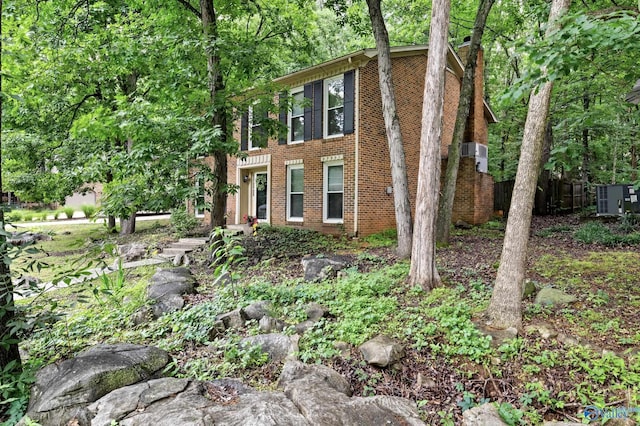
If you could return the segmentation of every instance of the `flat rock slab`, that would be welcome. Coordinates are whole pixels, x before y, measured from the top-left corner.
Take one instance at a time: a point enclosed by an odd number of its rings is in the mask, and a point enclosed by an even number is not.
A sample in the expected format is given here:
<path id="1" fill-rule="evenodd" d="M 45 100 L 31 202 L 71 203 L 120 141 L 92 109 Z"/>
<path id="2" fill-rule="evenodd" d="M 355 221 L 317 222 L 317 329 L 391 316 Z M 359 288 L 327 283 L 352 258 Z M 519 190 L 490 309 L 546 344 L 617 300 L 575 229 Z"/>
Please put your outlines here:
<path id="1" fill-rule="evenodd" d="M 351 259 L 346 256 L 335 255 L 329 256 L 317 256 L 310 255 L 303 258 L 301 262 L 303 267 L 305 281 L 314 282 L 320 281 L 331 278 L 335 278 L 337 276 L 337 272 L 349 266 Z"/>
<path id="2" fill-rule="evenodd" d="M 326 366 L 305 364 L 295 361 L 285 363 L 279 384 L 283 391 L 258 391 L 233 380 L 221 380 L 206 382 L 172 378 L 152 380 L 116 390 L 100 399 L 89 407 L 92 426 L 109 426 L 114 421 L 121 426 L 230 425 L 267 426 L 274 425 L 293 426 L 316 425 L 334 425 L 355 426 L 381 424 L 390 425 L 425 425 L 420 420 L 414 403 L 406 399 L 395 397 L 352 397 L 349 383 L 335 371 Z"/>
<path id="3" fill-rule="evenodd" d="M 462 426 L 505 426 L 507 425 L 501 418 L 496 407 L 490 403 L 485 404 L 474 407 L 463 412 L 463 417 Z"/>
<path id="4" fill-rule="evenodd" d="M 166 352 L 155 347 L 127 344 L 97 345 L 71 359 L 65 361 L 58 365 L 52 364 L 39 371 L 36 376 L 36 382 L 32 388 L 30 402 L 26 415 L 32 420 L 47 425 L 66 424 L 75 418 L 81 424 L 86 424 L 88 417 L 87 405 L 116 389 L 151 378 L 164 368 L 168 362 L 169 358 Z"/>

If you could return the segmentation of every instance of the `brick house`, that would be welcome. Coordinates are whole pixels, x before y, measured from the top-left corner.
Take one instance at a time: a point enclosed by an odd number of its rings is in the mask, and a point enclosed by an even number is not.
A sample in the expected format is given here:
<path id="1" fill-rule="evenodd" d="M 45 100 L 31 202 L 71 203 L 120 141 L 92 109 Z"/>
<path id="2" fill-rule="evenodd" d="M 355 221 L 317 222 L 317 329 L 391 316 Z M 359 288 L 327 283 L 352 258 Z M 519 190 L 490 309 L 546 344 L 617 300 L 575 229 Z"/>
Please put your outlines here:
<path id="1" fill-rule="evenodd" d="M 274 82 L 287 91 L 292 106 L 277 117 L 289 130 L 279 138 L 257 143 L 258 137 L 261 133 L 251 110 L 237 123 L 235 135 L 247 157 L 243 158 L 229 157 L 227 183 L 239 185 L 237 193 L 229 195 L 227 201 L 227 224 L 245 223 L 247 215 L 273 225 L 302 227 L 326 233 L 365 236 L 395 227 L 395 219 L 389 156 L 382 113 L 375 49 L 366 49 L 279 78 Z M 491 217 L 493 205 L 493 180 L 486 172 L 487 124 L 497 120 L 483 99 L 483 62 L 479 56 L 474 98 L 467 126 L 459 173 L 453 216 L 453 221 L 462 220 L 472 224 L 484 223 Z M 422 100 L 427 58 L 427 46 L 406 46 L 391 48 L 396 97 L 406 156 L 410 194 L 415 197 L 418 171 Z M 446 80 L 445 115 L 441 150 L 443 174 L 453 131 L 464 63 L 450 47 Z M 468 44 L 459 48 L 461 56 L 468 48 Z"/>

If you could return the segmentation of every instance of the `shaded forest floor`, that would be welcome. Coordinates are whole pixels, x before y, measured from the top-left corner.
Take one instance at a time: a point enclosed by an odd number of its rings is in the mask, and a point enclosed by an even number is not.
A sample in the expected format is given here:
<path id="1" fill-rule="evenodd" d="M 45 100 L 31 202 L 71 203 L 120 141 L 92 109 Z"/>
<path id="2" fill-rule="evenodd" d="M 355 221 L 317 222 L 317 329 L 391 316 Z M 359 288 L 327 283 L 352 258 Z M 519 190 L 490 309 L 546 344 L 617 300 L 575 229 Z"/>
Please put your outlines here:
<path id="1" fill-rule="evenodd" d="M 396 260 L 390 233 L 355 241 L 271 228 L 258 229 L 258 236 L 242 239 L 247 260 L 230 265 L 235 280 L 227 286 L 215 286 L 208 249 L 195 253 L 191 268 L 200 284 L 197 294 L 189 298 L 187 309 L 149 324 L 132 327 L 129 318 L 144 302 L 144 287 L 155 268 L 140 268 L 127 276 L 128 288 L 119 294 L 119 309 L 115 312 L 108 299 L 78 307 L 76 293 L 63 292 L 49 297 L 68 309 L 67 318 L 43 329 L 35 329 L 23 346 L 33 367 L 68 357 L 94 343 L 123 341 L 156 345 L 170 352 L 175 362 L 169 374 L 206 380 L 221 377 L 237 377 L 255 387 L 267 389 L 275 387 L 281 364 L 267 363 L 254 353 L 239 353 L 233 347 L 241 337 L 259 333 L 257 322 L 224 337 L 212 339 L 208 333 L 215 316 L 258 300 L 269 300 L 275 305 L 273 314 L 291 325 L 304 319 L 304 303 L 315 302 L 326 305 L 332 314 L 299 338 L 300 360 L 328 364 L 349 379 L 356 395 L 395 395 L 415 400 L 427 424 L 459 424 L 464 410 L 487 401 L 497 403 L 503 418 L 510 424 L 538 424 L 545 420 L 584 420 L 583 409 L 590 405 L 607 408 L 640 407 L 640 253 L 633 237 L 640 231 L 636 222 L 583 222 L 578 215 L 533 218 L 528 255 L 527 278 L 538 290 L 550 285 L 576 297 L 575 303 L 551 308 L 535 304 L 532 298 L 523 299 L 524 332 L 512 339 L 490 341 L 477 327 L 487 306 L 497 270 L 504 234 L 504 222 L 495 221 L 469 230 L 455 230 L 449 247 L 438 249 L 438 267 L 445 285 L 428 293 L 406 285 L 407 263 Z M 357 346 L 378 334 L 388 334 L 405 344 L 405 356 L 396 368 L 382 369 L 366 365 Z M 328 256 L 337 252 L 353 260 L 343 276 L 320 283 L 304 283 L 300 258 L 305 254 L 322 254 Z M 166 229 L 160 227 L 136 237 L 160 246 L 166 241 Z M 342 352 L 336 348 L 335 341 L 348 344 Z"/>

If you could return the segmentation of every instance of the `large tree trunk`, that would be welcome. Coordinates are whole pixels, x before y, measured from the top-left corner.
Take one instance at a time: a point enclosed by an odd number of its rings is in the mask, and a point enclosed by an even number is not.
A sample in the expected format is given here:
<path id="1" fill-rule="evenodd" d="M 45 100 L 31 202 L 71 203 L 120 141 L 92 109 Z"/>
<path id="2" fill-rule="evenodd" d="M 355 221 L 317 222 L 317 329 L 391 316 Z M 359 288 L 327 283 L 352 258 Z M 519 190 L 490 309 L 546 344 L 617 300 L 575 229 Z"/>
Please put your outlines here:
<path id="1" fill-rule="evenodd" d="M 121 229 L 120 231 L 120 235 L 129 235 L 135 233 L 136 227 L 136 218 L 137 216 L 135 211 L 128 217 L 120 218 L 120 225 Z"/>
<path id="2" fill-rule="evenodd" d="M 12 362 L 16 363 L 13 371 L 19 371 L 21 367 L 18 346 L 18 338 L 15 334 L 11 332 L 12 324 L 15 317 L 14 290 L 11 278 L 10 268 L 8 262 L 3 260 L 8 258 L 8 245 L 5 233 L 5 226 L 4 211 L 0 207 L 0 372 Z M 2 193 L 2 161 L 1 150 L 2 118 L 0 115 L 0 196 Z M 2 42 L 0 36 L 0 93 L 2 92 Z M 2 34 L 2 0 L 0 0 L 0 35 Z M 2 96 L 0 96 L 0 112 L 2 109 Z M 2 203 L 1 196 L 0 203 Z"/>
<path id="3" fill-rule="evenodd" d="M 223 77 L 220 71 L 220 59 L 217 48 L 215 47 L 218 37 L 216 13 L 213 0 L 200 0 L 200 9 L 203 31 L 206 38 L 207 77 L 212 113 L 212 126 L 221 128 L 221 139 L 227 138 L 227 114 L 221 99 L 221 93 L 225 88 Z M 226 209 L 227 155 L 222 148 L 212 153 L 214 181 L 212 183 L 212 198 L 211 226 L 224 226 Z"/>
<path id="4" fill-rule="evenodd" d="M 522 141 L 521 152 L 505 234 L 500 263 L 492 296 L 487 312 L 492 327 L 499 328 L 515 327 L 520 330 L 522 325 L 522 310 L 521 303 L 525 273 L 527 248 L 529 236 L 533 204 L 540 164 L 543 136 L 546 124 L 553 82 L 547 82 L 540 87 L 538 91 L 531 96 Z M 548 22 L 552 23 L 569 8 L 570 0 L 553 0 Z M 550 25 L 547 34 L 554 30 L 556 26 Z"/>
<path id="5" fill-rule="evenodd" d="M 422 115 L 419 170 L 416 201 L 415 224 L 409 280 L 412 285 L 420 285 L 427 291 L 440 284 L 440 279 L 436 266 L 435 252 L 436 244 L 436 222 L 440 181 L 440 149 L 442 133 L 445 76 L 447 61 L 450 0 L 433 0 L 432 7 L 427 72 L 426 71 Z"/>
<path id="6" fill-rule="evenodd" d="M 436 238 L 439 243 L 448 244 L 449 242 L 452 215 L 460 158 L 460 151 L 463 140 L 471 104 L 475 97 L 474 93 L 475 75 L 478 54 L 487 18 L 495 0 L 481 0 L 477 11 L 464 71 L 453 137 L 449 152 L 445 177 L 443 192 L 440 199 L 436 229 L 437 233 Z"/>
<path id="7" fill-rule="evenodd" d="M 411 256 L 412 233 L 411 208 L 409 194 L 406 164 L 399 118 L 397 112 L 392 75 L 392 69 L 390 53 L 389 39 L 381 9 L 380 0 L 367 0 L 368 7 L 378 54 L 378 70 L 384 121 L 389 150 L 397 233 L 398 242 L 397 253 L 400 258 L 407 258 Z"/>

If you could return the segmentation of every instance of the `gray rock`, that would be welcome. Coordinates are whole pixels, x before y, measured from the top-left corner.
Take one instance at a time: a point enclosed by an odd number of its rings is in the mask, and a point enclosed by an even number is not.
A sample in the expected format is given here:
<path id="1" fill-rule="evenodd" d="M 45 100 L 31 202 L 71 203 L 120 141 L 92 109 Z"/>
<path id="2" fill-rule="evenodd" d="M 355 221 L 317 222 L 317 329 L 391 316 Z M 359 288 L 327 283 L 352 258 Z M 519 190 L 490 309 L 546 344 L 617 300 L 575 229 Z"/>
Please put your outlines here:
<path id="1" fill-rule="evenodd" d="M 247 318 L 254 320 L 259 320 L 263 317 L 269 315 L 273 307 L 271 301 L 258 301 L 253 303 L 243 308 Z"/>
<path id="2" fill-rule="evenodd" d="M 492 403 L 487 403 L 472 408 L 463 412 L 463 417 L 462 426 L 492 426 L 507 425 L 501 418 L 496 407 Z"/>
<path id="3" fill-rule="evenodd" d="M 329 309 L 324 306 L 314 302 L 313 302 L 306 305 L 304 309 L 307 316 L 308 320 L 315 321 L 321 320 L 320 319 L 329 315 Z"/>
<path id="4" fill-rule="evenodd" d="M 81 424 L 88 424 L 89 414 L 87 406 L 115 389 L 152 378 L 165 367 L 169 359 L 167 352 L 153 347 L 128 344 L 98 345 L 58 365 L 52 364 L 39 371 L 36 376 L 36 382 L 32 388 L 30 402 L 26 415 L 32 420 L 47 425 L 66 424 L 75 418 Z"/>
<path id="5" fill-rule="evenodd" d="M 128 262 L 140 260 L 146 256 L 147 252 L 147 246 L 136 242 L 137 243 L 126 244 L 117 246 L 117 253 L 119 257 L 121 257 L 124 262 Z"/>
<path id="6" fill-rule="evenodd" d="M 455 228 L 468 230 L 473 228 L 473 226 L 466 222 L 462 220 L 459 220 L 455 222 L 454 226 Z"/>
<path id="7" fill-rule="evenodd" d="M 404 355 L 404 347 L 399 343 L 388 336 L 380 335 L 360 345 L 359 349 L 368 364 L 382 367 L 386 367 L 399 361 Z"/>
<path id="8" fill-rule="evenodd" d="M 307 320 L 295 325 L 295 329 L 297 334 L 302 335 L 316 324 L 316 321 L 308 320 Z"/>
<path id="9" fill-rule="evenodd" d="M 563 333 L 559 333 L 557 337 L 557 340 L 561 343 L 568 346 L 575 346 L 579 344 L 579 340 L 573 337 Z"/>
<path id="10" fill-rule="evenodd" d="M 182 265 L 183 264 L 183 260 L 184 254 L 177 254 L 174 258 L 172 262 L 173 266 L 178 267 Z"/>
<path id="11" fill-rule="evenodd" d="M 352 398 L 350 385 L 341 375 L 326 366 L 318 365 L 306 365 L 296 361 L 285 362 L 278 385 L 284 391 L 263 392 L 257 391 L 234 380 L 218 380 L 211 382 L 201 382 L 174 378 L 149 381 L 117 390 L 95 402 L 90 408 L 93 419 L 92 425 L 101 426 L 110 425 L 112 420 L 123 426 L 226 425 L 268 426 L 273 425 L 355 425 L 383 424 L 392 425 L 422 425 L 414 403 L 406 399 L 391 397 Z"/>
<path id="12" fill-rule="evenodd" d="M 345 256 L 333 255 L 335 256 L 318 257 L 320 256 L 306 256 L 301 260 L 303 268 L 305 280 L 311 282 L 321 281 L 330 278 L 336 278 L 337 272 L 345 268 L 350 264 L 350 260 Z"/>
<path id="13" fill-rule="evenodd" d="M 10 243 L 15 246 L 22 246 L 34 243 L 38 241 L 49 241 L 53 239 L 50 235 L 38 233 L 28 232 L 14 232 L 9 239 Z"/>
<path id="14" fill-rule="evenodd" d="M 296 361 L 290 361 L 285 364 L 279 383 L 279 387 L 283 388 L 286 395 L 304 415 L 309 423 L 315 425 L 425 425 L 420 419 L 414 403 L 406 399 L 386 396 L 364 397 L 350 397 L 351 390 L 347 381 L 334 371 L 327 367 L 319 365 L 306 365 Z"/>
<path id="15" fill-rule="evenodd" d="M 538 292 L 535 299 L 535 303 L 546 306 L 560 306 L 564 305 L 569 304 L 576 301 L 577 299 L 575 296 L 565 293 L 561 290 L 549 287 L 545 287 Z"/>
<path id="16" fill-rule="evenodd" d="M 544 322 L 542 323 L 538 323 L 529 325 L 524 329 L 528 333 L 536 333 L 540 335 L 544 339 L 549 339 L 557 336 L 558 334 L 556 330 L 549 324 Z"/>
<path id="17" fill-rule="evenodd" d="M 131 323 L 135 326 L 147 323 L 151 321 L 154 316 L 153 311 L 149 306 L 144 306 L 132 314 L 131 319 Z"/>
<path id="18" fill-rule="evenodd" d="M 189 270 L 185 268 L 175 268 L 171 269 L 160 269 L 150 278 L 151 283 L 147 289 L 147 297 L 156 304 L 152 308 L 154 316 L 157 318 L 167 313 L 182 309 L 184 305 L 183 294 L 195 294 L 195 282 Z"/>
<path id="19" fill-rule="evenodd" d="M 216 318 L 220 321 L 224 324 L 225 329 L 239 329 L 244 327 L 247 317 L 244 310 L 241 308 L 235 310 L 221 315 Z"/>
<path id="20" fill-rule="evenodd" d="M 294 352 L 295 349 L 290 338 L 282 334 L 272 333 L 246 337 L 241 340 L 239 346 L 242 348 L 249 348 L 255 346 L 259 346 L 263 352 L 267 353 L 271 362 L 275 362 L 283 360 Z"/>
<path id="21" fill-rule="evenodd" d="M 274 318 L 267 316 L 263 316 L 259 321 L 259 329 L 262 333 L 266 333 L 279 332 L 283 331 L 286 325 L 284 321 Z"/>

